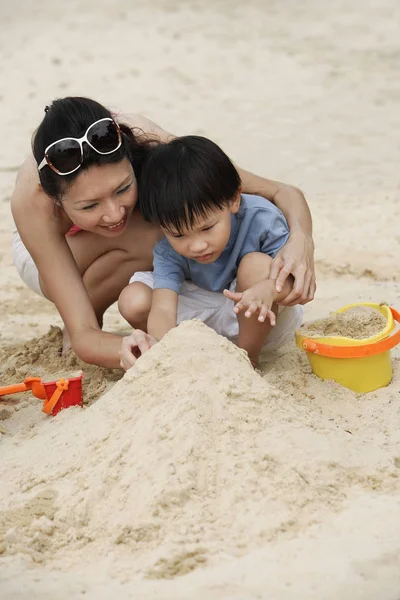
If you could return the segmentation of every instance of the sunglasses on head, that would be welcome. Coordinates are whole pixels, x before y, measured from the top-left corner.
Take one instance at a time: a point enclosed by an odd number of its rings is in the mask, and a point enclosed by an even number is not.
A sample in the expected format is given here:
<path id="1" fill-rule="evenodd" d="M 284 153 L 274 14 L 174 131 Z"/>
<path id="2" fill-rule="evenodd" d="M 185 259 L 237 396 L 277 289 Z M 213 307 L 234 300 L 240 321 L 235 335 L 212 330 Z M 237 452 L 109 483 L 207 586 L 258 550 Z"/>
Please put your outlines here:
<path id="1" fill-rule="evenodd" d="M 95 151 L 99 154 L 104 155 L 110 154 L 119 149 L 122 143 L 122 138 L 120 129 L 117 123 L 111 118 L 103 118 L 93 123 L 87 130 L 84 136 L 80 138 L 75 138 L 69 137 L 58 140 L 49 145 L 45 151 L 45 155 L 38 167 L 39 172 L 46 164 L 55 172 L 60 175 L 67 175 L 72 173 L 79 169 L 83 161 L 83 142 L 85 142 Z"/>

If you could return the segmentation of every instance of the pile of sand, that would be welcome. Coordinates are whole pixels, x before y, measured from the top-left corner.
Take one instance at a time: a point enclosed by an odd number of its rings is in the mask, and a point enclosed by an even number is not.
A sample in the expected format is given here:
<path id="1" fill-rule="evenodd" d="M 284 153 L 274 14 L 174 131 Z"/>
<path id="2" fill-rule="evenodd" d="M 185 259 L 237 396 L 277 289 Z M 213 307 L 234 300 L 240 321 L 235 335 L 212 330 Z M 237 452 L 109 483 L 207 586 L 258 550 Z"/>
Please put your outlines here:
<path id="1" fill-rule="evenodd" d="M 371 337 L 379 333 L 387 324 L 386 318 L 377 309 L 366 306 L 355 306 L 342 313 L 332 313 L 329 317 L 308 323 L 302 329 L 302 334 L 311 337 L 340 336 L 356 339 L 362 339 Z"/>
<path id="2" fill-rule="evenodd" d="M 22 555 L 53 570 L 69 570 L 85 562 L 85 569 L 105 563 L 117 577 L 171 578 L 243 555 L 268 543 L 294 536 L 306 526 L 328 520 L 351 494 L 373 490 L 392 492 L 398 484 L 398 472 L 383 450 L 375 449 L 373 462 L 367 446 L 334 423 L 318 422 L 318 417 L 292 398 L 274 388 L 252 368 L 244 352 L 199 322 L 186 322 L 173 330 L 143 358 L 107 393 L 85 410 L 72 408 L 42 422 L 40 431 L 14 442 L 10 436 L 3 437 L 4 443 L 15 446 L 3 455 L 0 497 L 0 550 L 4 557 Z"/>

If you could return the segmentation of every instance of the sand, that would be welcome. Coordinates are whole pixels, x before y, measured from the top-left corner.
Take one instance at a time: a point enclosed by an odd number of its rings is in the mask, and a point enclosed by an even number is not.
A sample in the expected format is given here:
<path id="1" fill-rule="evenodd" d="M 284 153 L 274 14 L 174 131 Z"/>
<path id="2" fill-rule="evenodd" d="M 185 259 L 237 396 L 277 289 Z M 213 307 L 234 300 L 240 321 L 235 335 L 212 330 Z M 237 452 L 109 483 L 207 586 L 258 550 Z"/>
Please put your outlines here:
<path id="1" fill-rule="evenodd" d="M 308 323 L 302 327 L 302 334 L 309 337 L 321 337 L 338 336 L 356 339 L 363 339 L 375 336 L 387 326 L 387 318 L 375 308 L 363 306 L 357 306 L 349 309 L 342 313 L 335 313 L 323 319 Z"/>
<path id="2" fill-rule="evenodd" d="M 182 324 L 136 364 L 123 379 L 86 410 L 68 409 L 52 420 L 45 417 L 24 432 L 20 428 L 18 445 L 7 435 L 2 465 L 4 479 L 0 494 L 0 550 L 3 561 L 28 561 L 34 568 L 64 573 L 101 568 L 120 581 L 169 581 L 202 569 L 206 581 L 214 567 L 221 567 L 268 548 L 335 519 L 354 499 L 394 498 L 399 487 L 400 473 L 395 449 L 371 447 L 360 430 L 371 421 L 367 410 L 359 419 L 357 429 L 349 429 L 337 418 L 325 419 L 285 390 L 254 371 L 245 353 L 196 320 Z"/>
<path id="3" fill-rule="evenodd" d="M 151 4 L 97 0 L 62 2 L 16 0 L 0 6 L 3 138 L 0 154 L 0 280 L 2 286 L 0 344 L 0 384 L 12 383 L 31 373 L 47 378 L 84 368 L 87 404 L 48 418 L 41 411 L 41 402 L 24 393 L 1 403 L 0 467 L 0 598 L 7 600 L 125 599 L 334 600 L 398 600 L 400 585 L 400 436 L 399 432 L 400 350 L 393 350 L 394 379 L 388 387 L 363 396 L 313 376 L 306 356 L 292 344 L 263 359 L 256 373 L 239 350 L 195 322 L 176 329 L 120 381 L 120 374 L 84 366 L 71 355 L 64 362 L 60 356 L 60 319 L 52 306 L 23 287 L 12 265 L 9 201 L 16 170 L 28 150 L 30 135 L 53 96 L 87 93 L 121 111 L 142 113 L 174 132 L 212 136 L 244 168 L 298 185 L 307 195 L 314 217 L 318 287 L 317 298 L 305 311 L 306 321 L 320 321 L 342 306 L 358 301 L 385 302 L 400 308 L 398 133 L 400 127 L 399 98 L 399 4 L 393 0 L 374 2 L 263 2 L 154 0 Z M 105 329 L 121 333 L 127 328 L 114 307 L 106 314 Z"/>

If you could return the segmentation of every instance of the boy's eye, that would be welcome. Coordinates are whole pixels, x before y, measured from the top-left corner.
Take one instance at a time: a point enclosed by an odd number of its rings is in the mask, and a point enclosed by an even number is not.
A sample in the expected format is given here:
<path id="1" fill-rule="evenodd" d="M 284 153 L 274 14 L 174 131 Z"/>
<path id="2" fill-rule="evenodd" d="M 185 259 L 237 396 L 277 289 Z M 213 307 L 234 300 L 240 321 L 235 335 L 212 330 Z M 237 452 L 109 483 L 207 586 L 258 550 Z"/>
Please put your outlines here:
<path id="1" fill-rule="evenodd" d="M 203 227 L 203 231 L 208 231 L 212 229 L 212 228 L 216 225 L 214 224 L 211 225 L 204 228 Z"/>
<path id="2" fill-rule="evenodd" d="M 176 239 L 180 239 L 184 237 L 182 234 L 177 233 L 173 233 L 170 235 Z"/>

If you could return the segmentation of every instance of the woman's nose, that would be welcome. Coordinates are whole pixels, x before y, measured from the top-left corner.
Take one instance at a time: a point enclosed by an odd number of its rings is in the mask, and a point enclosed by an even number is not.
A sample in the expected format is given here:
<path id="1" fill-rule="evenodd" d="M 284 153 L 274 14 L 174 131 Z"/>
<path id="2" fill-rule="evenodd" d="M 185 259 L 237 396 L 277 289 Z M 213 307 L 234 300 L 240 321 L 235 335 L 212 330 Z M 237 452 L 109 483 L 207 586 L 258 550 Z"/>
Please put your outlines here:
<path id="1" fill-rule="evenodd" d="M 112 224 L 117 223 L 123 218 L 124 214 L 124 208 L 118 203 L 120 202 L 112 201 L 107 204 L 107 206 L 103 216 L 103 221 Z"/>

